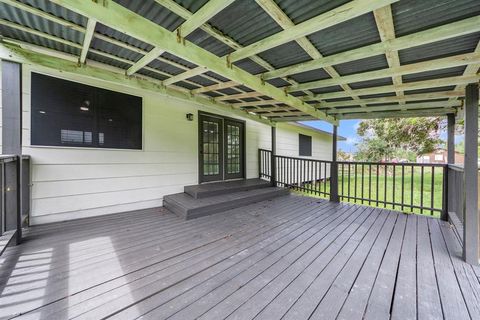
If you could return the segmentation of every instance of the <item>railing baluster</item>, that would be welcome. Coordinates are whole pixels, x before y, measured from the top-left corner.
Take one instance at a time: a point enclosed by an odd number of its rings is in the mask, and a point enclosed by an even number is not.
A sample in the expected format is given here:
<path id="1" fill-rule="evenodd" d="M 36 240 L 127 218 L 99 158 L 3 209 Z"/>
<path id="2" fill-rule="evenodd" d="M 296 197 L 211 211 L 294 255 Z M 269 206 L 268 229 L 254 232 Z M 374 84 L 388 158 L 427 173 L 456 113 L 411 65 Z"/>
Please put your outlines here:
<path id="1" fill-rule="evenodd" d="M 387 198 L 387 183 L 388 169 L 387 164 L 385 164 L 384 177 L 384 208 L 386 208 Z"/>
<path id="2" fill-rule="evenodd" d="M 363 205 L 364 201 L 364 165 L 362 162 L 361 166 L 362 168 L 362 172 L 361 187 L 361 202 Z"/>
<path id="3" fill-rule="evenodd" d="M 392 175 L 393 173 L 392 186 L 392 201 L 393 209 L 395 209 L 395 185 L 396 170 L 396 166 L 397 165 L 393 164 L 393 170 Z"/>
<path id="4" fill-rule="evenodd" d="M 378 163 L 376 166 L 376 197 L 376 206 L 380 205 L 379 204 L 379 179 L 380 173 L 379 169 L 380 167 Z"/>
<path id="5" fill-rule="evenodd" d="M 323 182 L 324 188 L 324 195 L 327 195 L 327 190 L 326 192 L 327 184 L 327 164 L 325 161 L 324 166 L 324 184 Z M 330 191 L 329 194 L 331 191 L 330 189 Z"/>
<path id="6" fill-rule="evenodd" d="M 410 197 L 411 205 L 410 207 L 412 213 L 413 212 L 414 198 L 414 174 L 415 170 L 413 164 L 411 167 L 411 188 L 410 193 L 411 193 Z"/>
<path id="7" fill-rule="evenodd" d="M 402 204 L 401 209 L 403 212 L 404 208 L 404 192 L 405 170 L 405 166 L 406 165 L 402 164 L 402 169 L 401 190 L 401 202 Z"/>
<path id="8" fill-rule="evenodd" d="M 348 167 L 348 176 L 347 185 L 348 189 L 347 196 L 348 194 L 347 198 L 347 202 L 348 201 L 352 200 L 350 198 L 350 182 L 351 178 L 350 180 L 351 174 L 351 165 L 349 162 Z"/>
<path id="9" fill-rule="evenodd" d="M 421 166 L 421 184 L 420 201 L 420 213 L 423 214 L 423 206 L 424 188 L 424 166 Z"/>
<path id="10" fill-rule="evenodd" d="M 358 202 L 357 201 L 357 163 L 355 163 L 354 166 L 354 176 L 355 174 L 354 183 L 354 203 Z"/>
<path id="11" fill-rule="evenodd" d="M 371 191 L 372 187 L 371 178 L 372 169 L 371 171 L 372 165 L 370 164 L 368 165 L 369 169 L 369 186 L 368 193 L 369 191 L 368 200 L 370 206 L 371 204 Z"/>
<path id="12" fill-rule="evenodd" d="M 434 213 L 433 209 L 434 207 L 434 182 L 435 168 L 433 165 L 431 168 L 431 202 L 431 215 L 435 214 Z"/>

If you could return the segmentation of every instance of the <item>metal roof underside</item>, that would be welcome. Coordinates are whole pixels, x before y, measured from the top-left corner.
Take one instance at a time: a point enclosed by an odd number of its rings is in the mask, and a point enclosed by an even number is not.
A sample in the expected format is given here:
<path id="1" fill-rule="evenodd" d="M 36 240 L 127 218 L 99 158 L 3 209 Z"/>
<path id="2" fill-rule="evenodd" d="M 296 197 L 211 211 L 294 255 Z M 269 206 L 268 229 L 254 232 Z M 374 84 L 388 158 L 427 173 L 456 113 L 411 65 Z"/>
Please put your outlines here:
<path id="1" fill-rule="evenodd" d="M 338 119 L 360 118 L 393 111 L 392 116 L 417 113 L 422 116 L 430 110 L 434 114 L 445 114 L 454 112 L 463 105 L 464 77 L 474 77 L 478 81 L 479 57 L 469 67 L 465 64 L 448 65 L 444 67 L 423 66 L 433 60 L 449 59 L 455 56 L 461 59 L 467 55 L 480 55 L 480 31 L 468 31 L 464 34 L 421 45 L 401 49 L 392 53 L 398 60 L 399 66 L 392 65 L 392 57 L 385 54 L 373 54 L 367 57 L 347 59 L 339 63 L 318 67 L 309 67 L 303 71 L 293 71 L 265 81 L 312 106 Z M 228 55 L 243 47 L 251 45 L 281 32 L 286 26 L 260 5 L 273 2 L 295 26 L 351 2 L 347 0 L 236 0 L 209 19 L 206 23 L 189 34 L 186 40 L 226 61 Z M 307 65 L 320 56 L 329 57 L 382 42 L 382 30 L 373 11 L 258 53 L 233 63 L 237 67 L 260 78 L 270 71 L 292 66 Z M 88 18 L 48 1 L 24 0 L 0 0 L 0 34 L 5 43 L 28 44 L 79 57 L 81 51 Z M 242 84 L 208 70 L 190 77 L 177 78 L 167 85 L 173 88 L 214 99 L 219 103 L 276 121 L 293 121 L 315 119 L 311 115 L 261 94 Z M 400 0 L 389 5 L 396 39 L 471 18 L 480 17 L 480 0 Z M 128 69 L 155 47 L 98 22 L 88 52 L 87 59 L 124 70 Z M 168 30 L 173 32 L 206 4 L 209 0 L 146 0 L 142 1 L 114 0 L 118 4 Z M 154 81 L 164 81 L 174 76 L 180 77 L 184 72 L 197 68 L 196 64 L 169 53 L 165 52 L 135 73 Z M 226 82 L 225 88 L 201 89 Z M 417 64 L 419 69 L 403 71 L 411 64 Z M 309 53 L 305 48 L 305 42 L 310 47 Z"/>

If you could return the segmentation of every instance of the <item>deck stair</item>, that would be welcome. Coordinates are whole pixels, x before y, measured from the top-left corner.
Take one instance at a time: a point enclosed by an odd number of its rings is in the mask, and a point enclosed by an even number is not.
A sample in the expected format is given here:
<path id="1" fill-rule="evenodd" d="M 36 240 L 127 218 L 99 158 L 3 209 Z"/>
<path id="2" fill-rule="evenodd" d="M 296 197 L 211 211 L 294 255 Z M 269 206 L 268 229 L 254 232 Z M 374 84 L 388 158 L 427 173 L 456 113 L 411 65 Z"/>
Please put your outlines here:
<path id="1" fill-rule="evenodd" d="M 272 187 L 268 181 L 257 179 L 247 179 L 245 180 L 231 181 L 188 186 L 184 187 L 184 192 L 170 195 L 164 197 L 164 207 L 186 220 L 200 217 L 247 205 L 253 203 L 270 199 L 290 193 L 287 188 Z"/>

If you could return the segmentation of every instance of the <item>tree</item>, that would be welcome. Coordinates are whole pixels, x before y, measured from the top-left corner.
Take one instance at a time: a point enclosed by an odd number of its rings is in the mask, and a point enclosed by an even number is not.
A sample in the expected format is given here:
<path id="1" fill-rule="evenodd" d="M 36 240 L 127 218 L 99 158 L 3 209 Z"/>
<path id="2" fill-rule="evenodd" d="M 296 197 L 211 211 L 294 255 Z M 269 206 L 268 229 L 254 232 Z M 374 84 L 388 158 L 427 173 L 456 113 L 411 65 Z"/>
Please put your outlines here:
<path id="1" fill-rule="evenodd" d="M 337 159 L 340 161 L 351 161 L 351 155 L 348 153 L 342 150 L 338 150 L 337 153 Z"/>
<path id="2" fill-rule="evenodd" d="M 360 160 L 374 161 L 389 160 L 401 154 L 406 154 L 411 153 L 419 155 L 431 152 L 443 141 L 439 137 L 441 128 L 445 126 L 445 120 L 438 117 L 432 117 L 428 118 L 404 118 L 367 120 L 360 122 L 357 133 L 362 139 L 360 143 L 357 144 L 358 150 L 356 157 Z"/>

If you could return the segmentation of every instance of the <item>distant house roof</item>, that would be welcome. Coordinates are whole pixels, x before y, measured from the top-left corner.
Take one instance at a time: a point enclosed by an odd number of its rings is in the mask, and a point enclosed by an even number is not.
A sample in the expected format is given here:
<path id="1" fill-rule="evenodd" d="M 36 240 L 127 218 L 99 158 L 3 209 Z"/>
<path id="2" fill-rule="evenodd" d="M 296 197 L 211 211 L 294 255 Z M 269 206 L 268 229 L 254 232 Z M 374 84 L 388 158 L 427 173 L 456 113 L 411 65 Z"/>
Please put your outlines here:
<path id="1" fill-rule="evenodd" d="M 331 136 L 333 136 L 334 135 L 330 132 L 325 131 L 311 126 L 296 122 L 289 122 L 289 124 L 299 127 L 309 130 L 325 134 Z M 337 135 L 337 140 L 340 141 L 344 141 L 348 140 L 344 137 L 339 135 Z"/>

